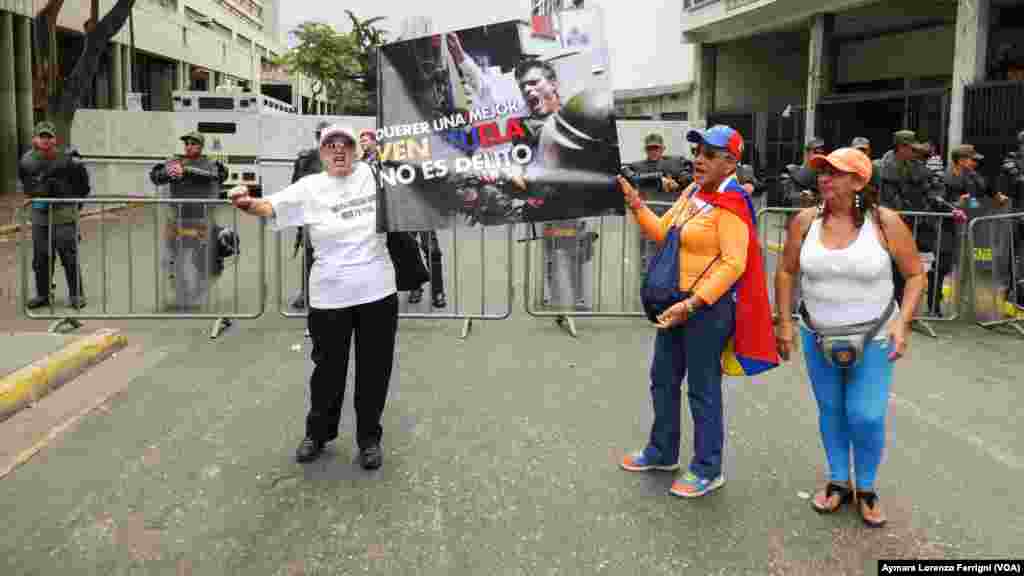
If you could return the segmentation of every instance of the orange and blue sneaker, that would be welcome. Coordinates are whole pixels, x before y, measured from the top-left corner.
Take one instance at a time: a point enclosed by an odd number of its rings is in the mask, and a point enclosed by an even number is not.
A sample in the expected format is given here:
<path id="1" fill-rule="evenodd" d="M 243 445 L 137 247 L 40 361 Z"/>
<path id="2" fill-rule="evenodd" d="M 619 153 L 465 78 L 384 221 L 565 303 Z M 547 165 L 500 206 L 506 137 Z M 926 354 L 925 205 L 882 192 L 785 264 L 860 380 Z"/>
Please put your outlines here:
<path id="1" fill-rule="evenodd" d="M 622 468 L 628 471 L 640 472 L 652 470 L 673 471 L 678 469 L 679 465 L 678 461 L 673 464 L 660 464 L 653 462 L 641 451 L 624 456 L 621 462 Z"/>
<path id="2" fill-rule="evenodd" d="M 724 476 L 720 475 L 713 479 L 701 478 L 688 469 L 685 475 L 674 482 L 670 490 L 670 493 L 677 496 L 687 498 L 695 498 L 706 494 L 723 486 L 725 482 Z"/>

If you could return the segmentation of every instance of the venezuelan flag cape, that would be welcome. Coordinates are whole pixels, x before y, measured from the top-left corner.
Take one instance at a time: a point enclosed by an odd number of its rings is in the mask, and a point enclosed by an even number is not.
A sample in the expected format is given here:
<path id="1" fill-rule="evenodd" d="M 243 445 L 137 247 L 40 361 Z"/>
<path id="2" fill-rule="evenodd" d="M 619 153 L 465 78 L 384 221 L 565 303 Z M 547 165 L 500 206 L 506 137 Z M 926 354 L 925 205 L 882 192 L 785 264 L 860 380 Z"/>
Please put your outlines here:
<path id="1" fill-rule="evenodd" d="M 749 195 L 732 176 L 725 181 L 716 193 L 698 192 L 697 197 L 711 204 L 732 212 L 748 225 L 749 239 L 745 271 L 736 284 L 736 318 L 733 335 L 722 354 L 722 369 L 724 374 L 734 376 L 752 376 L 777 367 L 779 363 L 763 261 L 757 232 L 756 215 Z"/>

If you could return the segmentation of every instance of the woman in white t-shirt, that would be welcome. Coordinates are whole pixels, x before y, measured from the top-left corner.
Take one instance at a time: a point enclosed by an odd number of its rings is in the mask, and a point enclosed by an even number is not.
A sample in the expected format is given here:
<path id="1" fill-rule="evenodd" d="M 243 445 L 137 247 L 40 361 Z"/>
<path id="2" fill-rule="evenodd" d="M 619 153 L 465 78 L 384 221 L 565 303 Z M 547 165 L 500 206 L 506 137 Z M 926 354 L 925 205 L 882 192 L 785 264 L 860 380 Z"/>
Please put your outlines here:
<path id="1" fill-rule="evenodd" d="M 387 235 L 376 231 L 376 190 L 374 175 L 368 165 L 359 161 L 359 143 L 351 129 L 334 124 L 321 132 L 319 157 L 327 170 L 304 177 L 275 194 L 263 199 L 249 197 L 243 185 L 230 191 L 233 205 L 250 214 L 270 218 L 274 230 L 305 225 L 315 253 L 309 281 L 309 324 L 313 346 L 312 357 L 315 367 L 310 381 L 311 405 L 306 422 L 306 433 L 297 450 L 296 459 L 301 462 L 314 461 L 322 452 L 325 444 L 337 438 L 348 367 L 350 343 L 355 333 L 356 380 L 355 385 L 356 439 L 360 452 L 360 465 L 367 470 L 381 467 L 381 417 L 385 404 L 392 368 L 397 328 L 398 308 L 395 270 L 387 245 Z"/>
<path id="2" fill-rule="evenodd" d="M 885 444 L 885 421 L 894 362 L 906 353 L 910 325 L 925 284 L 920 258 L 911 231 L 896 212 L 878 206 L 878 192 L 870 185 L 873 164 L 863 152 L 853 148 L 841 148 L 826 156 L 813 156 L 809 166 L 816 171 L 822 206 L 803 210 L 790 223 L 781 263 L 775 277 L 775 297 L 778 313 L 777 341 L 780 355 L 788 360 L 795 343 L 791 298 L 795 279 L 799 277 L 803 302 L 800 331 L 806 366 L 819 411 L 819 427 L 829 469 L 829 481 L 810 501 L 818 513 L 833 513 L 854 501 L 864 522 L 874 528 L 885 524 L 886 519 L 874 487 Z M 901 309 L 893 300 L 894 263 L 905 280 Z M 852 447 L 855 473 L 849 468 Z M 855 345 L 863 343 L 859 353 Z"/>

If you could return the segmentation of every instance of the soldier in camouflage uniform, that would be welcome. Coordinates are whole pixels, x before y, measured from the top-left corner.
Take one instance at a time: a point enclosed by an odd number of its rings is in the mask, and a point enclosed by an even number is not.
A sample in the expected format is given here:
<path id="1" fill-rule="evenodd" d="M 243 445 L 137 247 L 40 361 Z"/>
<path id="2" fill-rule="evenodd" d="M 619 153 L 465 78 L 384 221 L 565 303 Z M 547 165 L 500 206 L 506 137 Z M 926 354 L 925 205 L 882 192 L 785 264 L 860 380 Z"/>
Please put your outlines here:
<path id="1" fill-rule="evenodd" d="M 893 134 L 894 148 L 873 162 L 872 184 L 879 189 L 881 205 L 897 211 L 932 212 L 953 213 L 958 222 L 965 216 L 955 209 L 946 198 L 946 184 L 928 168 L 925 161 L 930 154 L 928 147 L 918 142 L 915 131 L 901 130 Z M 929 310 L 935 316 L 941 315 L 939 308 L 942 287 L 939 280 L 947 275 L 952 267 L 955 254 L 955 235 L 953 225 L 948 221 L 943 221 L 941 235 L 935 218 L 919 218 L 915 225 L 914 219 L 904 217 L 914 234 L 919 252 L 934 254 L 938 273 L 929 272 Z M 895 296 L 898 302 L 902 299 L 904 280 L 900 274 L 894 274 Z"/>
<path id="2" fill-rule="evenodd" d="M 54 256 L 59 256 L 65 274 L 69 295 L 69 303 L 72 308 L 81 309 L 86 305 L 78 259 L 78 226 L 79 204 L 32 202 L 33 269 L 35 274 L 37 296 L 26 303 L 30 310 L 50 305 L 50 287 Z M 23 184 L 26 196 L 33 198 L 54 198 L 81 197 L 88 194 L 88 176 L 80 162 L 67 150 L 62 151 L 57 148 L 55 126 L 49 122 L 40 122 L 35 128 L 31 149 L 22 156 L 18 165 L 18 175 Z M 50 225 L 51 211 L 53 225 L 51 230 Z M 52 248 L 57 254 L 51 254 L 51 234 Z"/>
<path id="3" fill-rule="evenodd" d="M 176 290 L 176 305 L 181 308 L 199 306 L 204 299 L 211 284 L 211 278 L 220 273 L 216 268 L 218 261 L 211 206 L 196 204 L 177 205 L 167 227 L 168 252 L 171 256 Z M 177 155 L 153 167 L 150 172 L 150 180 L 157 185 L 169 185 L 171 198 L 178 199 L 217 199 L 221 197 L 221 185 L 227 178 L 227 169 L 221 162 L 211 160 L 203 155 L 204 137 L 200 132 L 191 132 L 181 137 L 185 149 L 183 155 Z"/>

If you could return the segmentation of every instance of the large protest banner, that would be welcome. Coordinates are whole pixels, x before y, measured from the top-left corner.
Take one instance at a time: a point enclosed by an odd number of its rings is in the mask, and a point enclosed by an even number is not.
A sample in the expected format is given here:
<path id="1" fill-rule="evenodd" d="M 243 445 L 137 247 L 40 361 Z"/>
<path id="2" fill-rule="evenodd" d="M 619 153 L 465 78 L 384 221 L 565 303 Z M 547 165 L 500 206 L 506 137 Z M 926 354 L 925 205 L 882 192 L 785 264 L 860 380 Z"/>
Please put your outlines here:
<path id="1" fill-rule="evenodd" d="M 599 12 L 578 10 L 565 17 L 572 27 L 563 27 L 561 15 L 531 22 L 511 21 L 396 42 L 380 47 L 378 86 L 378 158 L 382 188 L 378 201 L 379 228 L 383 231 L 427 230 L 448 227 L 453 213 L 463 215 L 469 222 L 487 225 L 555 220 L 624 212 L 623 199 L 614 181 L 620 165 L 611 80 Z"/>

